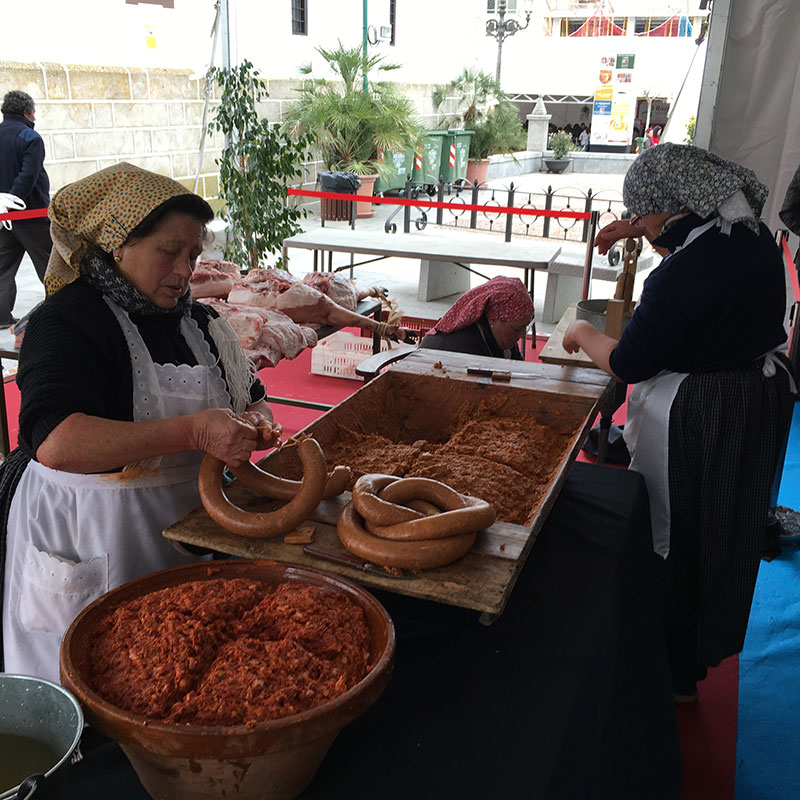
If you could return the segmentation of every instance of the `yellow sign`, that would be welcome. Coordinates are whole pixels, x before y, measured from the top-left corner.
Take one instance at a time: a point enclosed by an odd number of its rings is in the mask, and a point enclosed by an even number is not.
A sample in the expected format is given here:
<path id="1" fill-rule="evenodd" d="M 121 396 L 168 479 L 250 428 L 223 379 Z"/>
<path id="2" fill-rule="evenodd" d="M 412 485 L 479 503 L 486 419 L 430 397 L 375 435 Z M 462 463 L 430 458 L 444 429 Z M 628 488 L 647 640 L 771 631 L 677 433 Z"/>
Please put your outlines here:
<path id="1" fill-rule="evenodd" d="M 155 30 L 153 26 L 146 26 L 145 35 L 146 48 L 151 49 L 156 49 L 157 45 L 156 40 Z"/>

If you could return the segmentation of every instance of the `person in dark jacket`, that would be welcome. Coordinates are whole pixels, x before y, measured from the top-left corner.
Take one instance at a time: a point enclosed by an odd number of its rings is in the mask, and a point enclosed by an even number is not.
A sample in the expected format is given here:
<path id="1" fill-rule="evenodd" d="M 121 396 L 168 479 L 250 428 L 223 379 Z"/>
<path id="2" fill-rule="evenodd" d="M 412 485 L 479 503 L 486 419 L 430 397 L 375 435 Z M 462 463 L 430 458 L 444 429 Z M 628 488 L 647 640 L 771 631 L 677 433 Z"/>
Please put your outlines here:
<path id="1" fill-rule="evenodd" d="M 523 360 L 517 342 L 526 332 L 533 319 L 534 309 L 530 295 L 522 282 L 517 278 L 499 276 L 464 293 L 449 310 L 422 339 L 421 347 L 465 353 L 476 355 Z"/>
<path id="2" fill-rule="evenodd" d="M 654 544 L 663 592 L 666 632 L 676 700 L 687 701 L 697 698 L 697 682 L 705 677 L 707 668 L 742 650 L 762 550 L 772 482 L 791 416 L 794 385 L 790 362 L 779 351 L 785 341 L 785 278 L 781 255 L 768 228 L 758 218 L 768 191 L 751 171 L 693 146 L 663 144 L 644 151 L 631 166 L 624 183 L 623 199 L 634 219 L 615 221 L 601 230 L 595 242 L 601 254 L 620 238 L 646 236 L 665 258 L 646 280 L 634 315 L 617 342 L 584 322 L 573 323 L 564 335 L 563 346 L 570 353 L 582 348 L 602 370 L 636 387 L 629 402 L 624 437 L 632 456 L 630 468 L 644 474 L 650 500 Z"/>
<path id="3" fill-rule="evenodd" d="M 29 94 L 15 90 L 5 94 L 1 109 L 4 121 L 0 125 L 0 192 L 13 195 L 24 202 L 26 209 L 46 209 L 49 204 L 49 178 L 44 167 L 45 150 L 42 138 L 34 129 L 35 117 L 35 102 Z M 7 328 L 15 322 L 12 311 L 16 297 L 16 274 L 26 251 L 30 257 L 39 278 L 43 281 L 52 245 L 49 229 L 49 220 L 45 217 L 13 221 L 10 227 L 0 225 L 0 329 Z"/>

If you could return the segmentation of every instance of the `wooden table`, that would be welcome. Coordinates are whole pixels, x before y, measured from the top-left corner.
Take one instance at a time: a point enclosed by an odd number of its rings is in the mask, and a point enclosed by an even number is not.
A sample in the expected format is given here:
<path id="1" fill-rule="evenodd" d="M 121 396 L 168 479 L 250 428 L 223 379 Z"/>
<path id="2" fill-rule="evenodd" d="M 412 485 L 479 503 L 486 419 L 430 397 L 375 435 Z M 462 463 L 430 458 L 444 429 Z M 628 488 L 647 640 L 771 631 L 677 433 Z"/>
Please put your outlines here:
<path id="1" fill-rule="evenodd" d="M 304 429 L 324 444 L 338 433 L 338 420 L 364 403 L 379 396 L 389 386 L 393 396 L 404 397 L 402 388 L 422 376 L 435 387 L 424 400 L 441 413 L 451 398 L 461 393 L 488 398 L 493 391 L 522 399 L 534 406 L 547 409 L 548 404 L 567 402 L 575 418 L 574 432 L 557 466 L 557 474 L 537 508 L 533 522 L 527 526 L 498 522 L 479 534 L 475 547 L 465 557 L 447 566 L 399 578 L 335 564 L 306 555 L 300 545 L 285 544 L 281 538 L 263 540 L 243 538 L 228 532 L 212 520 L 201 506 L 165 530 L 166 538 L 242 557 L 287 561 L 333 571 L 367 586 L 483 612 L 482 620 L 491 621 L 502 611 L 535 540 L 609 388 L 609 380 L 595 370 L 574 369 L 566 371 L 559 367 L 529 362 L 514 362 L 514 370 L 530 374 L 532 378 L 512 378 L 510 383 L 493 384 L 490 379 L 466 374 L 468 365 L 497 370 L 507 369 L 509 361 L 421 348 L 388 369 L 334 409 Z M 344 553 L 334 525 L 340 511 L 349 498 L 348 492 L 338 498 L 322 502 L 310 519 L 316 526 L 314 544 Z M 247 510 L 269 510 L 268 502 L 234 483 L 226 489 L 231 500 Z M 267 457 L 264 467 L 278 471 L 269 461 L 280 452 Z"/>
<path id="2" fill-rule="evenodd" d="M 576 320 L 576 303 L 567 308 L 547 342 L 540 352 L 539 357 L 542 362 L 569 368 L 587 368 L 600 371 L 596 364 L 581 349 L 575 353 L 568 353 L 562 346 L 564 336 L 569 325 Z M 626 401 L 627 385 L 607 375 L 609 390 L 600 405 L 600 420 L 597 459 L 597 463 L 604 464 L 608 443 L 608 437 L 613 414 Z"/>
<path id="3" fill-rule="evenodd" d="M 524 271 L 524 284 L 533 293 L 533 274 L 535 270 L 547 270 L 560 254 L 562 248 L 557 244 L 516 241 L 506 242 L 501 236 L 463 231 L 433 232 L 426 231 L 391 234 L 376 230 L 359 231 L 350 229 L 317 228 L 285 239 L 283 243 L 283 257 L 288 260 L 291 247 L 314 251 L 314 270 L 324 266 L 324 253 L 328 255 L 327 271 L 336 271 L 391 257 L 410 258 L 456 264 L 474 272 L 470 265 L 477 264 L 518 268 Z M 333 252 L 376 256 L 370 260 L 333 268 Z"/>

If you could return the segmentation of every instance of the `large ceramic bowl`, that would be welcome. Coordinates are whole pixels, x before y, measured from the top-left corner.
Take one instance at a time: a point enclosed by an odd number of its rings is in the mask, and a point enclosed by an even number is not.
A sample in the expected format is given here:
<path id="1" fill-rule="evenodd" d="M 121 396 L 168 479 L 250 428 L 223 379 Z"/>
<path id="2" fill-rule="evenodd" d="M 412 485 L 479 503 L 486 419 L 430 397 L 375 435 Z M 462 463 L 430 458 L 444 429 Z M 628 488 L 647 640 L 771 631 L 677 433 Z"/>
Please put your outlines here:
<path id="1" fill-rule="evenodd" d="M 12 753 L 5 749 L 0 752 L 0 760 L 4 774 L 15 774 L 14 785 L 5 786 L 0 781 L 0 800 L 17 799 L 19 786 L 30 774 L 39 775 L 39 780 L 47 787 L 46 794 L 49 798 L 57 797 L 65 781 L 71 755 L 77 746 L 83 730 L 83 714 L 76 699 L 61 687 L 47 680 L 22 675 L 0 674 L 0 737 L 13 736 L 18 744 L 21 739 L 30 740 L 30 744 Z M 12 748 L 12 743 L 6 739 L 5 748 Z"/>
<path id="2" fill-rule="evenodd" d="M 380 603 L 365 590 L 336 576 L 316 569 L 269 561 L 232 560 L 214 562 L 213 572 L 206 563 L 173 568 L 144 576 L 107 593 L 82 611 L 74 620 L 63 639 L 60 658 L 62 683 L 78 697 L 85 710 L 87 721 L 119 743 L 135 769 L 145 789 L 157 800 L 196 800 L 225 797 L 241 800 L 276 800 L 294 797 L 309 784 L 338 732 L 370 707 L 385 689 L 394 663 L 395 637 L 392 621 Z M 187 725 L 149 720 L 108 703 L 88 683 L 90 643 L 99 621 L 118 604 L 158 590 L 188 582 L 221 578 L 251 578 L 274 585 L 288 581 L 321 586 L 344 593 L 363 608 L 371 636 L 370 671 L 360 682 L 328 703 L 286 718 L 259 723 L 252 727 Z"/>

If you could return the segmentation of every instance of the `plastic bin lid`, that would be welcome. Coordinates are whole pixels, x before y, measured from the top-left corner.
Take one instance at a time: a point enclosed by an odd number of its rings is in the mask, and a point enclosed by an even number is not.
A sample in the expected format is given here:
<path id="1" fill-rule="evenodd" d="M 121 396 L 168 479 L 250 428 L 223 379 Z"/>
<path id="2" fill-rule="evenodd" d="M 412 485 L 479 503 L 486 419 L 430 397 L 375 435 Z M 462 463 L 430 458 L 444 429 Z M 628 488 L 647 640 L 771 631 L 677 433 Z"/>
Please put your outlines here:
<path id="1" fill-rule="evenodd" d="M 475 131 L 470 130 L 456 129 L 451 129 L 447 132 L 451 135 L 455 135 L 454 134 L 470 136 L 474 135 Z"/>
<path id="2" fill-rule="evenodd" d="M 448 131 L 444 130 L 426 130 L 423 135 L 426 136 L 444 136 L 448 135 Z"/>

